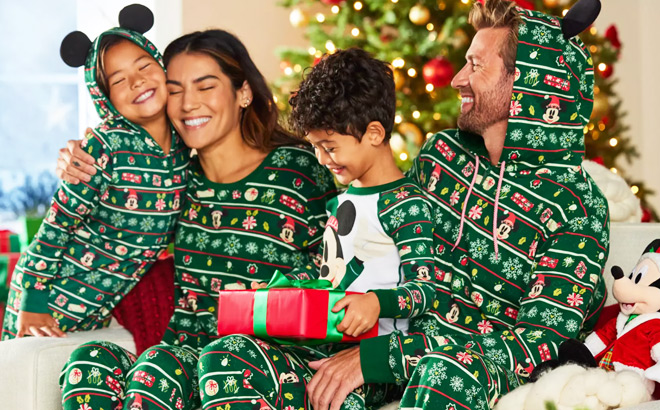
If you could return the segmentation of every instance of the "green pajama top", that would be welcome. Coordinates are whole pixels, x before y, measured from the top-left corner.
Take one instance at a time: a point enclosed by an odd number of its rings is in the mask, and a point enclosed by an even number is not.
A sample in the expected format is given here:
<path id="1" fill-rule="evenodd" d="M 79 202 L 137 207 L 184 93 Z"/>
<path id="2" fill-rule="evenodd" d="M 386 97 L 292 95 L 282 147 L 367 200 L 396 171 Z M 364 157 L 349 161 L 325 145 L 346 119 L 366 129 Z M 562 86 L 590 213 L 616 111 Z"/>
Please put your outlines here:
<path id="1" fill-rule="evenodd" d="M 327 201 L 336 195 L 333 178 L 327 169 L 318 164 L 313 153 L 308 148 L 289 146 L 274 149 L 256 170 L 240 181 L 228 184 L 214 183 L 204 176 L 198 164 L 192 166 L 185 203 L 176 233 L 175 252 L 176 283 L 175 292 L 175 312 L 163 338 L 163 343 L 186 347 L 198 353 L 217 336 L 217 299 L 219 289 L 249 289 L 252 282 L 268 282 L 276 270 L 286 272 L 312 263 L 316 257 L 326 219 L 325 210 Z"/>
<path id="2" fill-rule="evenodd" d="M 593 328 L 604 301 L 605 287 L 602 272 L 609 250 L 609 217 L 606 199 L 581 165 L 585 151 L 583 128 L 588 124 L 593 102 L 593 62 L 585 45 L 577 37 L 567 40 L 563 38 L 558 18 L 518 8 L 521 18 L 513 90 L 503 151 L 497 164 L 491 164 L 482 136 L 459 130 L 447 130 L 428 138 L 409 174 L 423 188 L 434 207 L 437 305 L 426 314 L 411 321 L 408 336 L 400 334 L 363 341 L 360 347 L 382 358 L 363 368 L 365 381 L 401 382 L 409 379 L 420 357 L 448 343 L 465 346 L 486 355 L 503 367 L 525 376 L 539 363 L 557 356 L 558 346 L 568 338 L 582 337 Z"/>

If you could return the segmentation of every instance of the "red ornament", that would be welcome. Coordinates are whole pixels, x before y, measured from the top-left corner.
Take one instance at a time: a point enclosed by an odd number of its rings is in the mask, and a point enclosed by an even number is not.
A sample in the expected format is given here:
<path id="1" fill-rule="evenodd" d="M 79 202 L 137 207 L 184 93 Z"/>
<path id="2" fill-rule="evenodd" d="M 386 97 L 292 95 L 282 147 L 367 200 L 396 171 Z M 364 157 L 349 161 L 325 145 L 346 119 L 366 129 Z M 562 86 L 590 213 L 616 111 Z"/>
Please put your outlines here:
<path id="1" fill-rule="evenodd" d="M 454 70 L 450 61 L 443 57 L 438 57 L 430 60 L 424 65 L 422 73 L 425 81 L 437 88 L 449 85 L 454 75 Z"/>
<path id="2" fill-rule="evenodd" d="M 338 5 L 344 2 L 346 0 L 321 0 L 321 2 L 327 5 Z"/>
<path id="3" fill-rule="evenodd" d="M 604 166 L 604 162 L 603 158 L 599 156 L 600 157 L 595 157 L 591 159 L 592 161 L 597 163 L 603 166 Z"/>
<path id="4" fill-rule="evenodd" d="M 650 211 L 648 208 L 642 207 L 642 217 L 641 222 L 645 222 L 646 223 L 651 222 L 652 216 Z"/>
<path id="5" fill-rule="evenodd" d="M 612 45 L 615 49 L 619 50 L 621 47 L 621 43 L 618 35 L 618 31 L 615 25 L 613 24 L 606 29 L 605 33 L 605 37 Z"/>
<path id="6" fill-rule="evenodd" d="M 601 122 L 606 126 L 608 126 L 610 123 L 610 118 L 608 116 L 604 116 L 601 118 Z"/>
<path id="7" fill-rule="evenodd" d="M 606 64 L 604 70 L 599 69 L 598 71 L 603 78 L 607 79 L 612 76 L 613 72 L 613 68 L 611 64 Z"/>

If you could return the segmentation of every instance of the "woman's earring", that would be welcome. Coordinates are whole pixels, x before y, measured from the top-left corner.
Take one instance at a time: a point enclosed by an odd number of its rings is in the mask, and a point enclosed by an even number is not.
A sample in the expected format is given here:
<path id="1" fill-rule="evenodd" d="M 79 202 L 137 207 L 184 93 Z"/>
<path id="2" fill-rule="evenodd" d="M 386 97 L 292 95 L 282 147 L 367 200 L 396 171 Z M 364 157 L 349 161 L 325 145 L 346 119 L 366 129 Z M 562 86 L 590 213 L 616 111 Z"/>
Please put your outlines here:
<path id="1" fill-rule="evenodd" d="M 244 108 L 247 108 L 249 105 L 251 100 L 248 97 L 245 101 L 244 106 Z"/>

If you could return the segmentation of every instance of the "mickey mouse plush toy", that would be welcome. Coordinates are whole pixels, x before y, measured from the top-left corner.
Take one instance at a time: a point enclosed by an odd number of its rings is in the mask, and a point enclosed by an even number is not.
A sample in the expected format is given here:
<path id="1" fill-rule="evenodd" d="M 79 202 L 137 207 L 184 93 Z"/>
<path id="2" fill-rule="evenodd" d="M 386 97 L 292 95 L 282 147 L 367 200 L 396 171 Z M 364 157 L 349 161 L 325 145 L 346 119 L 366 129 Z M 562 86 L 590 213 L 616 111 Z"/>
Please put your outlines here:
<path id="1" fill-rule="evenodd" d="M 613 266 L 611 270 L 614 277 L 613 294 L 619 304 L 621 310 L 617 317 L 612 319 L 585 340 L 585 345 L 599 362 L 599 366 L 617 371 L 622 370 L 632 370 L 641 375 L 645 381 L 650 393 L 655 389 L 654 397 L 658 397 L 660 382 L 660 305 L 660 239 L 657 239 L 647 246 L 637 264 L 627 277 L 619 266 Z"/>

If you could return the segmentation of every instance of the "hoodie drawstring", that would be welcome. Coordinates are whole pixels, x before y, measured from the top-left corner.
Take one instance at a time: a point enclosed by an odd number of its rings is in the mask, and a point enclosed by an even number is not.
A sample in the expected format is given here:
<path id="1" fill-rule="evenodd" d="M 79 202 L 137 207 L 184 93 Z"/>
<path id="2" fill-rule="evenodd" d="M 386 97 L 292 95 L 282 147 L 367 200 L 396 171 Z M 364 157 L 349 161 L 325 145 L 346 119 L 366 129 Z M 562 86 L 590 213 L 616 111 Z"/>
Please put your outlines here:
<path id="1" fill-rule="evenodd" d="M 452 248 L 452 252 L 456 248 L 460 241 L 462 236 L 466 210 L 469 198 L 476 180 L 479 173 L 479 157 L 478 155 L 474 157 L 476 162 L 474 175 L 471 182 L 467 193 L 463 203 L 462 215 L 461 216 L 459 230 L 457 239 L 455 243 Z"/>
<path id="2" fill-rule="evenodd" d="M 505 161 L 502 161 L 500 169 L 500 173 L 498 183 L 495 199 L 493 219 L 493 235 L 495 254 L 495 258 L 497 261 L 498 253 L 498 244 L 496 232 L 497 232 L 497 217 L 499 201 L 502 182 L 504 172 L 505 168 Z"/>

